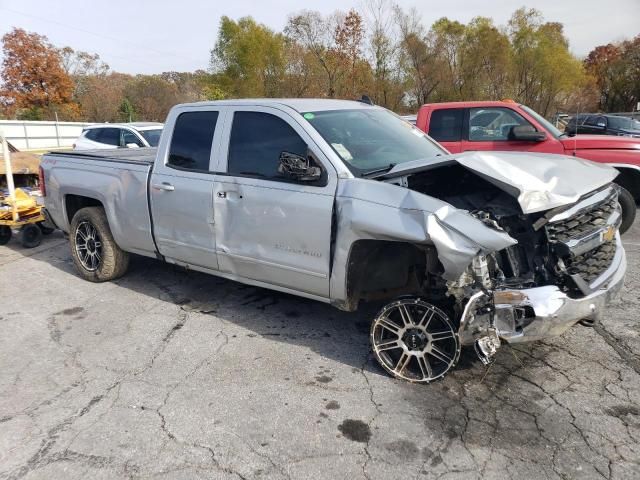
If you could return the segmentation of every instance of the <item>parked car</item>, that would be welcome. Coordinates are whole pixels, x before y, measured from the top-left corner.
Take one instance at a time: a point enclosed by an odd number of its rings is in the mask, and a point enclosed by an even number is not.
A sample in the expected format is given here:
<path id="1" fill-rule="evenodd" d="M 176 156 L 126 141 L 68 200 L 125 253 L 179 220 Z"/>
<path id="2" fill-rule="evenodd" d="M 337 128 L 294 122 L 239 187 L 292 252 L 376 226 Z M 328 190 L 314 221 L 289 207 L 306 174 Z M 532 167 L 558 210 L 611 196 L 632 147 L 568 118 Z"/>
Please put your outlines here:
<path id="1" fill-rule="evenodd" d="M 138 122 L 136 123 L 114 124 L 97 124 L 86 127 L 73 145 L 73 150 L 83 150 L 125 148 L 157 147 L 160 139 L 161 133 L 163 128 L 163 124 L 150 122 Z"/>
<path id="2" fill-rule="evenodd" d="M 383 108 L 350 101 L 301 99 L 275 100 L 253 99 L 176 105 L 169 113 L 158 149 L 48 153 L 42 160 L 44 200 L 47 211 L 59 228 L 68 233 L 74 265 L 81 276 L 92 283 L 112 280 L 126 273 L 131 252 L 249 284 L 326 302 L 346 311 L 356 310 L 361 302 L 372 301 L 387 303 L 372 321 L 370 339 L 375 356 L 386 371 L 399 378 L 426 383 L 442 377 L 457 363 L 462 345 L 474 345 L 481 360 L 488 363 L 502 342 L 519 343 L 559 335 L 580 320 L 598 318 L 622 286 L 626 266 L 625 253 L 617 231 L 620 219 L 614 168 L 575 158 L 543 154 L 476 152 L 452 155 L 421 131 Z"/>
<path id="3" fill-rule="evenodd" d="M 537 153 L 550 153 L 563 155 L 562 159 L 572 156 L 610 165 L 620 171 L 614 182 L 621 187 L 619 199 L 622 206 L 623 218 L 620 229 L 623 233 L 631 227 L 635 218 L 636 204 L 640 199 L 640 139 L 597 135 L 578 135 L 570 137 L 530 108 L 511 101 L 482 101 L 478 102 L 457 102 L 424 104 L 418 112 L 417 127 L 428 134 L 452 153 L 471 151 L 517 151 Z M 523 161 L 529 157 L 523 156 Z"/>
<path id="4" fill-rule="evenodd" d="M 600 114 L 579 114 L 569 119 L 564 131 L 569 135 L 582 134 L 593 134 L 622 136 L 640 138 L 640 121 L 627 117 L 614 115 Z"/>

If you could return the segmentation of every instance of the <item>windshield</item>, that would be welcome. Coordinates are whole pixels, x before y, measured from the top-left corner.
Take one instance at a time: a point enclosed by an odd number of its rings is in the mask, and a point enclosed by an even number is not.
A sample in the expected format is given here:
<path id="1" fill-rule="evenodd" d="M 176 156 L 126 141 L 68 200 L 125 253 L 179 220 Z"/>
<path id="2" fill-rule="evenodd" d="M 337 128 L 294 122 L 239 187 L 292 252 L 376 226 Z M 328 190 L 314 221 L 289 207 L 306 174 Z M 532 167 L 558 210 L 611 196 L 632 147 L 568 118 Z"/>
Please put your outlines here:
<path id="1" fill-rule="evenodd" d="M 386 170 L 400 163 L 447 154 L 449 153 L 415 127 L 388 111 L 376 108 L 372 109 L 337 110 L 302 113 L 303 117 L 312 125 L 329 144 L 355 175 L 364 176 L 375 171 Z"/>
<path id="2" fill-rule="evenodd" d="M 530 108 L 524 105 L 521 105 L 522 109 L 526 111 L 530 115 L 548 131 L 556 138 L 565 135 L 561 131 L 550 122 L 543 117 L 539 114 Z"/>
<path id="3" fill-rule="evenodd" d="M 157 147 L 159 143 L 161 135 L 162 127 L 157 129 L 141 130 L 139 132 L 149 144 L 152 147 Z"/>
<path id="4" fill-rule="evenodd" d="M 630 118 L 609 116 L 611 117 L 607 117 L 609 124 L 610 128 L 618 129 L 635 130 L 640 130 L 640 122 L 637 121 Z"/>

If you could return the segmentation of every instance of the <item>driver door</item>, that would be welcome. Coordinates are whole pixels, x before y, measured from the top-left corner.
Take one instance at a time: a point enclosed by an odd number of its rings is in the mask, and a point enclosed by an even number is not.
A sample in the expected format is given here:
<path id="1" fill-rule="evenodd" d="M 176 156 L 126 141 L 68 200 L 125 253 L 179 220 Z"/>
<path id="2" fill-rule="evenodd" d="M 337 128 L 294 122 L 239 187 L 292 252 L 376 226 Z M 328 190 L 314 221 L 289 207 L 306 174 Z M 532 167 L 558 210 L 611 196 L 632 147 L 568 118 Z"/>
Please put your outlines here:
<path id="1" fill-rule="evenodd" d="M 220 270 L 242 277 L 277 285 L 308 294 L 328 298 L 329 292 L 330 249 L 333 206 L 338 176 L 332 166 L 302 127 L 290 116 L 276 108 L 264 107 L 235 107 L 232 120 L 225 124 L 226 152 L 222 152 L 222 158 L 215 181 L 214 200 L 216 247 Z M 283 151 L 307 157 L 310 151 L 315 161 L 323 170 L 323 180 L 312 182 L 295 181 L 278 172 L 279 158 Z"/>

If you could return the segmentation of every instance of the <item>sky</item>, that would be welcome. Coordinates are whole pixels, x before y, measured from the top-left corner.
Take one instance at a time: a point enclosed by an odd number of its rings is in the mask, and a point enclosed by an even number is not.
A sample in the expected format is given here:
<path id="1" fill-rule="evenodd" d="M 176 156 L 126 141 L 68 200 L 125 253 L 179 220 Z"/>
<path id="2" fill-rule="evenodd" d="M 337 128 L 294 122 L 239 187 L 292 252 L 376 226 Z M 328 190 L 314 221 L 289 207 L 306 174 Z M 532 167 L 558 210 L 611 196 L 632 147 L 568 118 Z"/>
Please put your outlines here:
<path id="1" fill-rule="evenodd" d="M 0 0 L 0 36 L 16 27 L 47 36 L 52 43 L 59 47 L 65 46 L 98 54 L 113 70 L 128 73 L 160 73 L 164 71 L 191 71 L 208 68 L 211 49 L 215 42 L 220 16 L 225 15 L 235 19 L 249 15 L 277 31 L 284 29 L 288 15 L 303 8 L 320 11 L 326 14 L 338 10 L 347 10 L 351 7 L 364 12 L 364 0 L 330 0 L 301 2 L 294 0 L 273 0 L 259 1 L 233 0 L 224 2 L 207 0 L 111 0 L 107 1 L 75 0 Z M 406 10 L 416 6 L 426 27 L 443 16 L 466 23 L 475 16 L 492 17 L 497 25 L 505 25 L 514 10 L 522 6 L 539 9 L 546 21 L 563 22 L 572 53 L 584 58 L 594 46 L 619 41 L 640 34 L 640 0 L 531 0 L 527 2 L 514 0 L 396 0 Z"/>

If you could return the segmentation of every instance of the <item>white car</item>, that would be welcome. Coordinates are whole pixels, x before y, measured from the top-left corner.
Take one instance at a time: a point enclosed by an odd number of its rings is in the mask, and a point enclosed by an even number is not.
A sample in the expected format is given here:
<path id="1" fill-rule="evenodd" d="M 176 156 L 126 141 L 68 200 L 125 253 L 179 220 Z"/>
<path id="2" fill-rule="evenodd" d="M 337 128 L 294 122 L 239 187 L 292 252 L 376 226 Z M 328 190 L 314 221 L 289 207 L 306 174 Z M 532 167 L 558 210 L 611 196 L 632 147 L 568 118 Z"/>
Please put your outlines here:
<path id="1" fill-rule="evenodd" d="M 111 124 L 97 124 L 86 127 L 73 145 L 73 150 L 111 149 L 116 148 L 157 147 L 163 127 L 163 123 L 147 122 L 139 122 L 135 123 Z"/>

